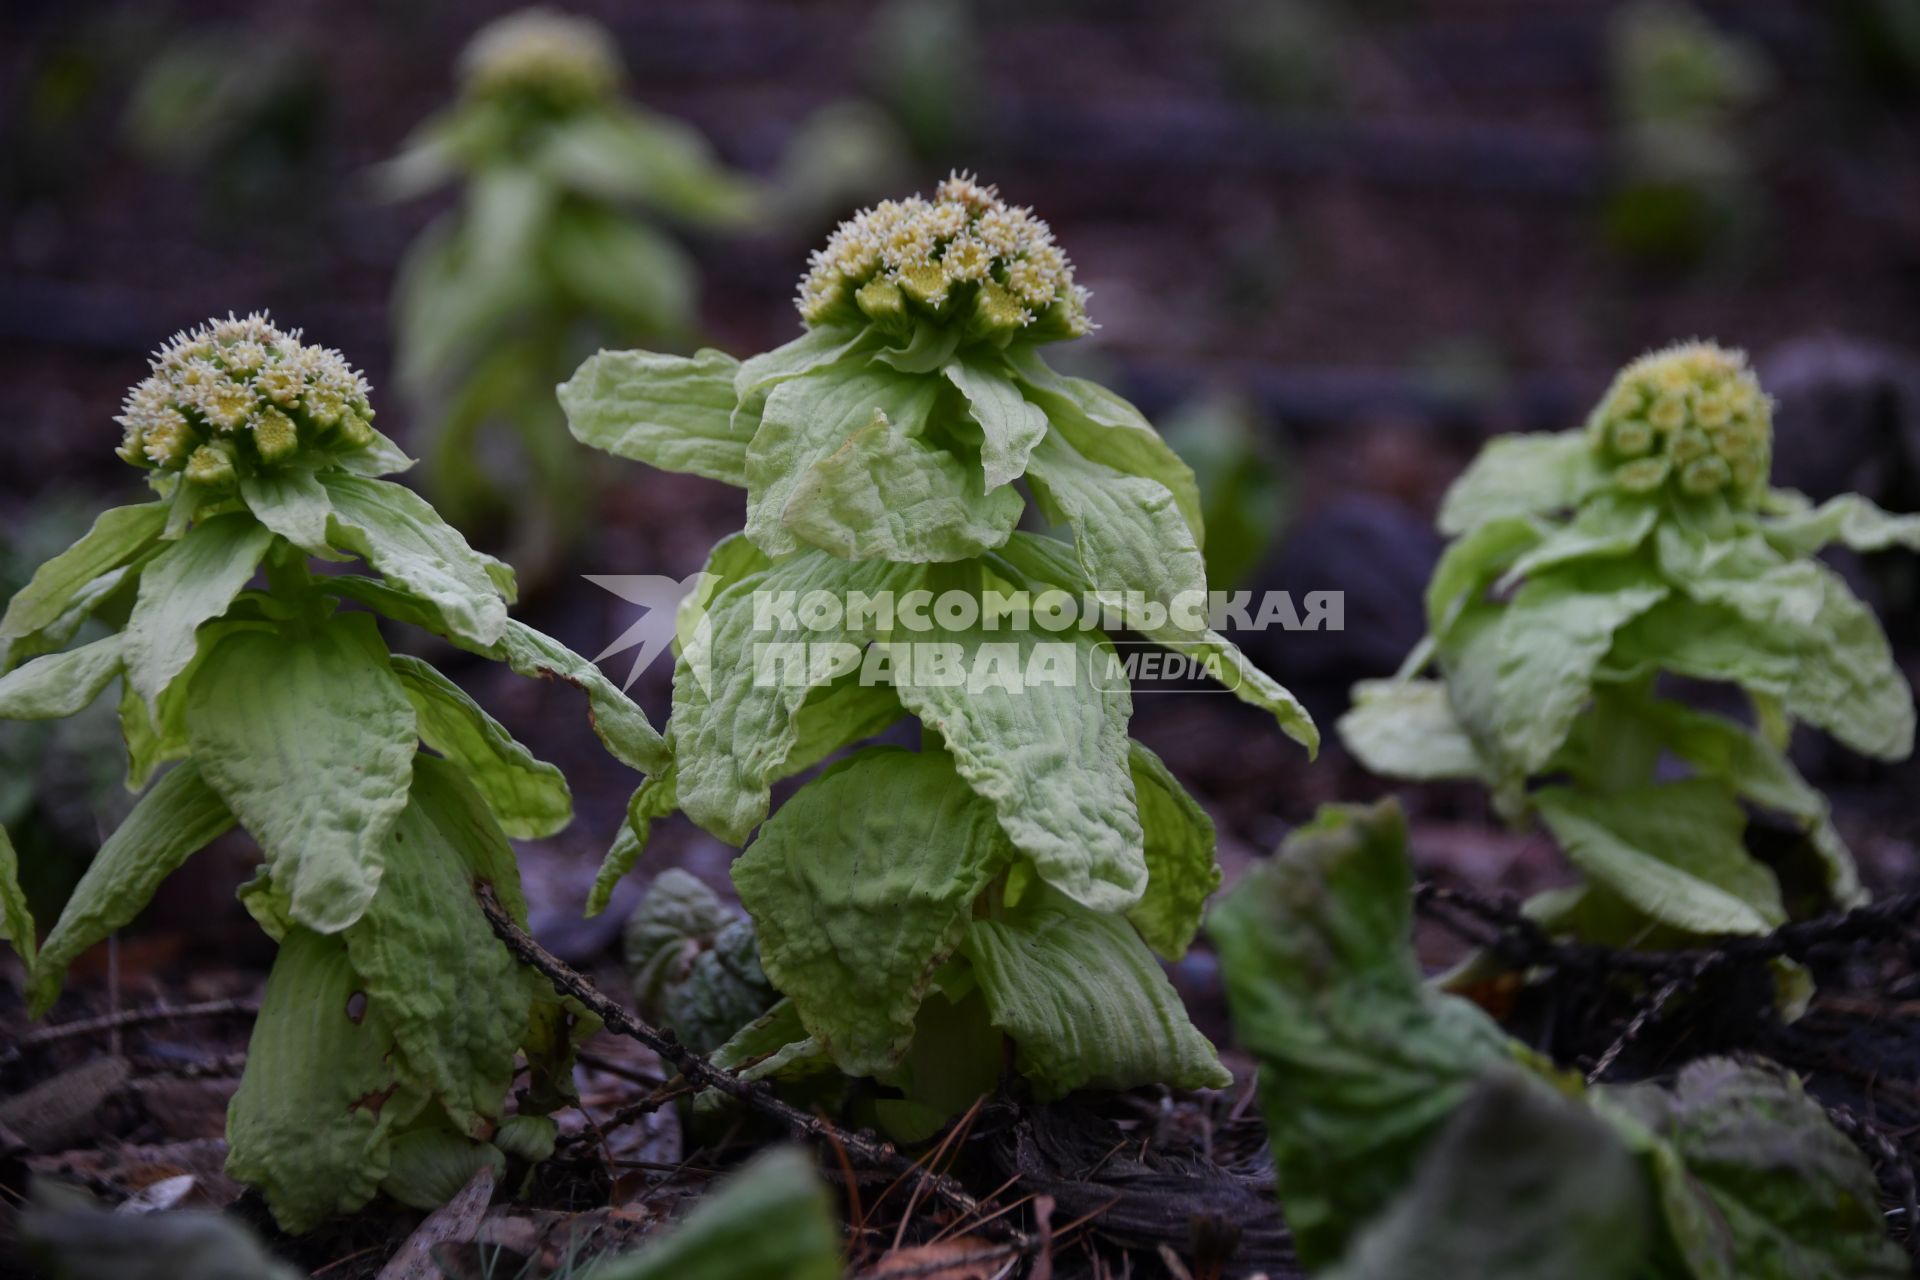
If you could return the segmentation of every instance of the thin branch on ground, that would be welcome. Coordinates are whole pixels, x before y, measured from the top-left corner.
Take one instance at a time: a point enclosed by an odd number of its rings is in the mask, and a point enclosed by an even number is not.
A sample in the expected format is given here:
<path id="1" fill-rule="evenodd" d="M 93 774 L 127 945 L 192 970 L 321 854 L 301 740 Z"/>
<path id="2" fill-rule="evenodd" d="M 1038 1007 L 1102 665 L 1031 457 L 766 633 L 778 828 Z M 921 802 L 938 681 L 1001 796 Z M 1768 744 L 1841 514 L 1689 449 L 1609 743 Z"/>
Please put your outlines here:
<path id="1" fill-rule="evenodd" d="M 476 896 L 496 935 L 521 962 L 541 973 L 558 993 L 579 1001 L 610 1030 L 647 1046 L 697 1087 L 714 1089 L 777 1121 L 798 1138 L 836 1143 L 851 1157 L 888 1172 L 905 1173 L 920 1180 L 929 1193 L 964 1215 L 981 1215 L 982 1204 L 954 1179 L 919 1167 L 890 1144 L 839 1128 L 823 1117 L 811 1115 L 779 1099 L 766 1083 L 744 1081 L 732 1072 L 718 1068 L 680 1042 L 671 1031 L 654 1028 L 594 987 L 587 979 L 548 952 L 510 917 L 488 883 L 476 886 Z M 1026 1235 L 1001 1221 L 994 1223 L 1011 1244 L 1023 1250 L 1034 1247 Z"/>
<path id="2" fill-rule="evenodd" d="M 246 997 L 179 1005 L 161 1005 L 121 1010 L 41 1028 L 22 1035 L 15 1044 L 0 1053 L 0 1061 L 15 1061 L 24 1051 L 67 1039 L 130 1027 L 171 1021 L 228 1016 L 256 1016 L 259 1009 L 258 998 Z"/>

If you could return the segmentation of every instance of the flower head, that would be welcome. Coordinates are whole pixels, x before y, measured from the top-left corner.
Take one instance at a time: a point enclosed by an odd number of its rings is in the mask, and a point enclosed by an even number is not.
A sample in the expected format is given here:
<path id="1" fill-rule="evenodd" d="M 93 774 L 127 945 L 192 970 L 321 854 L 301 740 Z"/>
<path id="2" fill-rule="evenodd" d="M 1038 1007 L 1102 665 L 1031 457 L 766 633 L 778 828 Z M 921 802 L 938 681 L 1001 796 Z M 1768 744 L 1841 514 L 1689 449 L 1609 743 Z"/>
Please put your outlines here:
<path id="1" fill-rule="evenodd" d="M 215 487 L 230 484 L 239 473 L 278 465 L 307 448 L 329 454 L 360 450 L 373 441 L 368 384 L 338 351 L 302 343 L 299 330 L 282 331 L 262 312 L 240 318 L 215 319 L 173 337 L 150 358 L 151 374 L 130 390 L 117 420 L 125 430 L 118 452 L 125 461 L 147 469 L 183 473 L 190 482 Z"/>
<path id="2" fill-rule="evenodd" d="M 934 319 L 959 319 L 985 334 L 1007 335 L 1048 319 L 1053 325 L 1051 336 L 1078 336 L 1089 328 L 1085 310 L 1087 291 L 1074 283 L 1072 264 L 1055 243 L 1050 227 L 1029 210 L 1005 204 L 995 187 L 978 183 L 972 176 L 956 172 L 938 186 L 931 200 L 918 195 L 882 202 L 841 223 L 824 248 L 814 252 L 795 303 L 808 326 L 839 319 L 864 320 L 891 327 L 904 325 L 912 314 Z"/>
<path id="3" fill-rule="evenodd" d="M 618 88 L 624 75 L 618 48 L 605 28 L 596 21 L 537 7 L 507 15 L 482 28 L 471 40 L 461 55 L 460 66 L 465 92 L 472 97 L 527 98 L 566 108 L 604 99 Z"/>
<path id="4" fill-rule="evenodd" d="M 1724 493 L 1733 500 L 1750 500 L 1764 487 L 1771 467 L 1771 403 L 1747 365 L 1745 354 L 1696 340 L 1645 355 L 1624 368 L 1589 418 L 1587 429 L 1597 453 L 1611 465 L 1614 484 L 1631 493 L 1649 493 L 1670 482 L 1683 493 L 1696 496 Z"/>

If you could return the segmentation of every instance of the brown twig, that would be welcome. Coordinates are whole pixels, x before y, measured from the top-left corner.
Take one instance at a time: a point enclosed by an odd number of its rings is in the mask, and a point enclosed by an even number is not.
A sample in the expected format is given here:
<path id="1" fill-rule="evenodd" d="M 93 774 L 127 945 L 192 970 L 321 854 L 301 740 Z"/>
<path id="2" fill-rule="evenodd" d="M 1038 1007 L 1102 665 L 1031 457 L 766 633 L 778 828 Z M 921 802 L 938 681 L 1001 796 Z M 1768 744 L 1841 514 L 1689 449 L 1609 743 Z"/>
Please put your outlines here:
<path id="1" fill-rule="evenodd" d="M 161 1005 L 116 1011 L 41 1028 L 27 1033 L 0 1055 L 0 1060 L 11 1062 L 25 1051 L 70 1038 L 141 1025 L 178 1020 L 227 1016 L 255 1016 L 260 1008 L 258 999 L 249 997 L 219 1000 L 177 1006 Z"/>
<path id="2" fill-rule="evenodd" d="M 980 1215 L 981 1203 L 952 1178 L 919 1167 L 886 1142 L 839 1128 L 823 1117 L 809 1114 L 779 1099 L 765 1083 L 744 1081 L 681 1044 L 671 1031 L 654 1028 L 594 987 L 588 980 L 547 951 L 509 916 L 488 883 L 477 885 L 475 894 L 496 935 L 516 958 L 542 974 L 559 994 L 572 997 L 592 1012 L 610 1030 L 647 1046 L 697 1087 L 714 1089 L 777 1121 L 798 1138 L 836 1143 L 851 1157 L 892 1173 L 906 1172 L 924 1182 L 927 1191 L 964 1215 Z M 1013 1244 L 1028 1247 L 1026 1235 L 1008 1226 L 1003 1230 Z"/>

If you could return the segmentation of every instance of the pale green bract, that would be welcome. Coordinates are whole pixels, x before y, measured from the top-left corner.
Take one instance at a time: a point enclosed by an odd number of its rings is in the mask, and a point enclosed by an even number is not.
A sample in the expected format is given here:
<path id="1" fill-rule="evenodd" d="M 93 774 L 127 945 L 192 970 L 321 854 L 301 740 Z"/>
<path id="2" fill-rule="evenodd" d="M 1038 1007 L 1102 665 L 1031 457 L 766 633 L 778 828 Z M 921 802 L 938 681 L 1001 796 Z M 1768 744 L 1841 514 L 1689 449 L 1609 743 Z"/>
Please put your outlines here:
<path id="1" fill-rule="evenodd" d="M 1259 1091 L 1273 1147 L 1278 1195 L 1302 1260 L 1313 1272 L 1351 1280 L 1492 1274 L 1548 1280 L 1725 1280 L 1750 1275 L 1891 1277 L 1905 1272 L 1905 1258 L 1878 1221 L 1876 1185 L 1868 1163 L 1788 1077 L 1763 1065 L 1702 1058 L 1670 1085 L 1587 1086 L 1504 1035 L 1478 1007 L 1422 983 L 1411 946 L 1411 878 L 1403 819 L 1391 801 L 1372 808 L 1330 806 L 1228 896 L 1209 919 L 1238 1036 L 1260 1062 Z"/>
<path id="2" fill-rule="evenodd" d="M 1823 798 L 1792 770 L 1783 753 L 1794 722 L 1804 722 L 1874 759 L 1899 760 L 1913 751 L 1914 697 L 1878 622 L 1835 571 L 1810 556 L 1834 541 L 1862 551 L 1920 547 L 1920 516 L 1892 516 L 1853 494 L 1814 507 L 1799 495 L 1766 488 L 1771 407 L 1739 354 L 1694 342 L 1649 355 L 1625 369 L 1582 431 L 1493 440 L 1448 492 L 1439 527 L 1455 537 L 1435 569 L 1426 600 L 1429 632 L 1393 682 L 1363 684 L 1341 726 L 1348 747 L 1376 772 L 1412 778 L 1477 777 L 1493 791 L 1496 808 L 1516 823 L 1541 818 L 1596 887 L 1684 936 L 1760 932 L 1782 921 L 1775 873 L 1747 853 L 1741 799 L 1788 816 L 1802 835 L 1783 863 L 1815 870 L 1834 906 L 1861 902 L 1860 881 Z M 1754 727 L 1703 715 L 1658 697 L 1662 675 L 1735 684 L 1755 709 Z M 1692 773 L 1683 788 L 1654 785 L 1666 757 Z M 1556 924 L 1580 929 L 1584 913 L 1554 913 Z M 1414 679 L 1437 664 L 1439 681 Z"/>

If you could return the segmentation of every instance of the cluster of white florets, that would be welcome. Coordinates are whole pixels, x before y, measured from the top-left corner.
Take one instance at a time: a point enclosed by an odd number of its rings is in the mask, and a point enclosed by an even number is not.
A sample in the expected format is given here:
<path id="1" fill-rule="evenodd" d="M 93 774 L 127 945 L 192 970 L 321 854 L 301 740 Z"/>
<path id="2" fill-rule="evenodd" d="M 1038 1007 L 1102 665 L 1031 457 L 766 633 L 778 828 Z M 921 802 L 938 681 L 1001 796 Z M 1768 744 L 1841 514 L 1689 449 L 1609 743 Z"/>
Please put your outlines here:
<path id="1" fill-rule="evenodd" d="M 1697 340 L 1650 353 L 1625 367 L 1589 420 L 1588 429 L 1597 449 L 1613 466 L 1613 483 L 1631 493 L 1648 493 L 1671 481 L 1684 493 L 1700 497 L 1723 492 L 1733 497 L 1751 497 L 1764 487 L 1770 470 L 1772 436 L 1771 405 L 1742 353 Z"/>
<path id="2" fill-rule="evenodd" d="M 620 54 L 608 31 L 596 21 L 533 7 L 507 16 L 484 27 L 472 38 L 461 56 L 460 69 L 466 93 L 478 97 L 532 97 L 563 105 L 592 102 L 616 91 L 623 76 Z"/>
<path id="3" fill-rule="evenodd" d="M 824 248 L 813 253 L 796 301 L 803 319 L 811 326 L 847 313 L 850 306 L 876 322 L 889 323 L 906 315 L 908 306 L 935 316 L 967 315 L 996 330 L 1018 329 L 1053 311 L 1071 335 L 1086 331 L 1085 290 L 1074 284 L 1072 263 L 1054 241 L 1051 228 L 1028 209 L 1007 205 L 994 188 L 958 172 L 939 185 L 932 200 L 918 196 L 880 202 L 839 225 Z"/>
<path id="4" fill-rule="evenodd" d="M 129 391 L 119 418 L 125 434 L 117 453 L 125 460 L 141 467 L 181 473 L 198 484 L 231 482 L 237 469 L 280 465 L 308 446 L 336 453 L 364 448 L 373 441 L 368 383 L 337 351 L 302 343 L 299 331 L 282 331 L 263 313 L 216 319 L 174 336 L 150 360 L 152 373 Z"/>

